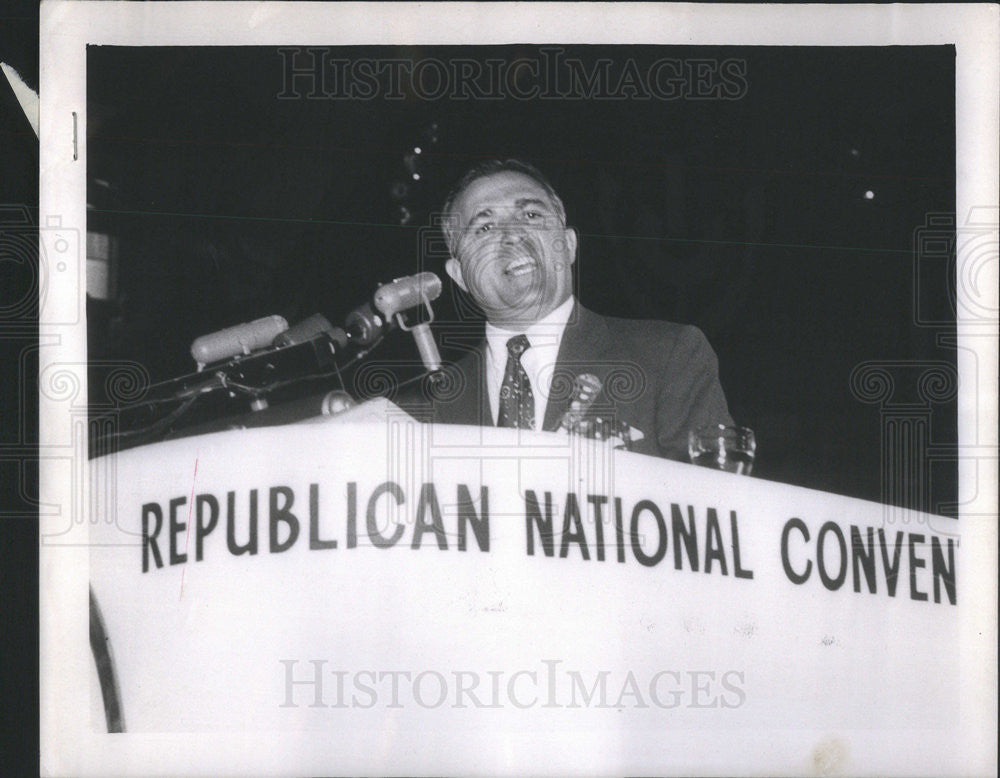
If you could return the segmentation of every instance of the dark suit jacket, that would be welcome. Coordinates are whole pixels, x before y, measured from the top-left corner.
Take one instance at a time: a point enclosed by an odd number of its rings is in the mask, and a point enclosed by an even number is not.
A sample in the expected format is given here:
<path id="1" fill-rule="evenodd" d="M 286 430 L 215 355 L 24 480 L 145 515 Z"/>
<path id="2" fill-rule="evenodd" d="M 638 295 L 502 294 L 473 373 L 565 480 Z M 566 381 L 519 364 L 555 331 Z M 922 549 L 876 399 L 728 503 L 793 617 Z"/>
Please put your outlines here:
<path id="1" fill-rule="evenodd" d="M 709 423 L 733 424 L 718 377 L 717 358 L 701 331 L 695 327 L 650 320 L 630 320 L 600 316 L 576 304 L 562 339 L 542 429 L 556 431 L 571 399 L 573 378 L 585 372 L 599 377 L 603 387 L 589 414 L 619 420 L 642 431 L 644 438 L 633 445 L 633 451 L 687 462 L 687 436 L 689 429 Z M 432 401 L 421 403 L 412 396 L 399 399 L 401 406 L 430 422 L 491 426 L 495 423 L 485 383 L 486 347 L 485 339 L 448 369 L 450 374 Z"/>

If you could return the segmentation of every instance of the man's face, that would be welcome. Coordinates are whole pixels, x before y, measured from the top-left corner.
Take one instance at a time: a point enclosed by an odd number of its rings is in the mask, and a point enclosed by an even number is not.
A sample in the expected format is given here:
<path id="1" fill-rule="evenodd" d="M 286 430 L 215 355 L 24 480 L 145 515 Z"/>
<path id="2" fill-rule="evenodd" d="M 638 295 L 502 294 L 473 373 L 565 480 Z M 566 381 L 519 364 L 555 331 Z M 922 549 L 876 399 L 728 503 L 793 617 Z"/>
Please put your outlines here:
<path id="1" fill-rule="evenodd" d="M 513 171 L 503 171 L 474 180 L 452 204 L 452 214 L 457 222 L 450 241 L 453 258 L 447 262 L 446 269 L 453 280 L 475 300 L 491 323 L 507 329 L 523 329 L 546 315 L 569 298 L 572 286 L 572 265 L 575 259 L 576 232 L 564 225 L 561 209 L 540 184 L 527 175 Z"/>

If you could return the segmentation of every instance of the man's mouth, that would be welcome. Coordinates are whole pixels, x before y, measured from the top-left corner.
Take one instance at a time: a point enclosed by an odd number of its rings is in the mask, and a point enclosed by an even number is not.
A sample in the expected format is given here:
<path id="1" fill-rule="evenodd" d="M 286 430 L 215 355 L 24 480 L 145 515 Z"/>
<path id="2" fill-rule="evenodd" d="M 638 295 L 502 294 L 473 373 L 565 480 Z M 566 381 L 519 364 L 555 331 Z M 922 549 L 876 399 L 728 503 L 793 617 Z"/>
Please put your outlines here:
<path id="1" fill-rule="evenodd" d="M 526 257 L 520 257 L 508 263 L 504 269 L 504 274 L 511 277 L 515 277 L 527 274 L 533 272 L 536 266 L 533 259 Z"/>

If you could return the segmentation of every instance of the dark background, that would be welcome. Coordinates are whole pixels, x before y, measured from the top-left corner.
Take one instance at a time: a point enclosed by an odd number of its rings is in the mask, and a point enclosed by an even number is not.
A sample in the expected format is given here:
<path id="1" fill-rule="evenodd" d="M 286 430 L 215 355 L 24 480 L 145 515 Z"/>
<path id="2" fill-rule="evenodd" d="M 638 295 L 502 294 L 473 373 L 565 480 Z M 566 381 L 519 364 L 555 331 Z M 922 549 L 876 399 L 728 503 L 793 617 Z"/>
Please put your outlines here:
<path id="1" fill-rule="evenodd" d="M 37 385 L 38 311 L 38 140 L 5 77 L 0 77 L 0 324 L 0 464 L 0 611 L 4 623 L 0 635 L 0 656 L 4 657 L 0 679 L 0 728 L 5 733 L 2 760 L 5 774 L 30 775 L 38 773 L 39 753 L 38 656 L 39 640 L 38 597 L 38 389 Z M 38 2 L 7 0 L 0 9 L 0 60 L 14 68 L 31 89 L 38 89 Z"/>
<path id="2" fill-rule="evenodd" d="M 699 325 L 718 354 L 722 381 L 734 418 L 758 432 L 756 476 L 955 516 L 957 486 L 955 397 L 932 403 L 918 395 L 916 374 L 925 363 L 955 364 L 955 351 L 941 340 L 954 335 L 954 289 L 948 262 L 925 266 L 915 249 L 930 216 L 955 211 L 954 47 L 849 48 L 564 46 L 564 55 L 590 63 L 601 57 L 647 65 L 661 57 L 745 60 L 747 92 L 741 99 L 426 100 L 411 93 L 398 100 L 280 99 L 286 64 L 275 48 L 90 48 L 88 54 L 88 228 L 118 236 L 121 248 L 116 299 L 89 304 L 91 360 L 134 360 L 156 381 L 194 370 L 188 347 L 197 335 L 273 313 L 294 321 L 321 310 L 337 324 L 381 282 L 429 268 L 444 277 L 439 257 L 428 256 L 428 220 L 460 173 L 481 159 L 513 156 L 531 161 L 551 177 L 582 240 L 576 274 L 579 299 L 596 312 L 626 317 L 664 319 Z M 889 484 L 886 419 L 907 407 L 930 424 L 914 446 L 919 482 Z M 538 46 L 506 47 L 336 48 L 336 57 L 539 59 Z M 883 402 L 863 402 L 851 388 L 852 370 L 871 359 L 890 363 L 898 391 Z M 402 225 L 392 182 L 408 180 L 403 155 L 420 145 L 420 175 L 403 202 L 412 217 Z M 408 335 L 395 333 L 375 358 L 413 361 L 417 354 Z M 464 308 L 448 283 L 434 310 L 442 322 L 455 322 Z M 945 257 L 952 256 L 945 216 Z"/>

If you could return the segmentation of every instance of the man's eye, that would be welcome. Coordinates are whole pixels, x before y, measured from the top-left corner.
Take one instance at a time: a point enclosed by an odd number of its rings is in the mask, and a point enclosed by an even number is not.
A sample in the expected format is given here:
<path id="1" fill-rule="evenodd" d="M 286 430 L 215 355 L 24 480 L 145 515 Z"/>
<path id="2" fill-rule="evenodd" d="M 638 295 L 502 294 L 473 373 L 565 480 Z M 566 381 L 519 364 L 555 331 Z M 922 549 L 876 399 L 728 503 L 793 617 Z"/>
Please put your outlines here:
<path id="1" fill-rule="evenodd" d="M 537 219 L 542 217 L 542 214 L 536 211 L 527 211 L 525 215 L 529 219 Z"/>
<path id="2" fill-rule="evenodd" d="M 487 232 L 492 229 L 493 224 L 488 222 L 480 225 L 476 230 L 477 234 L 479 233 L 483 233 Z"/>

